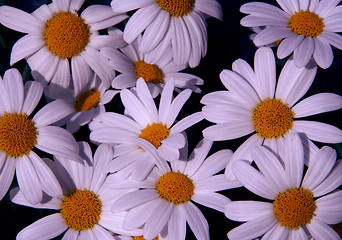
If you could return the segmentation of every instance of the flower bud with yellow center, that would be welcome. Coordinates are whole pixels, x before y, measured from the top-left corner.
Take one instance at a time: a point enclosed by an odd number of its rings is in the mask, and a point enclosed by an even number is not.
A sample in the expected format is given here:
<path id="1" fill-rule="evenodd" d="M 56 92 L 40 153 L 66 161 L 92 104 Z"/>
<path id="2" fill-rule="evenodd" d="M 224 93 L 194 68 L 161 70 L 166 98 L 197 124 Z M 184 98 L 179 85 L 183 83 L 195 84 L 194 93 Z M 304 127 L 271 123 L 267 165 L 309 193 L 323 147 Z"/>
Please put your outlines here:
<path id="1" fill-rule="evenodd" d="M 194 194 L 194 190 L 195 186 L 193 185 L 192 180 L 187 177 L 188 176 L 183 174 L 178 171 L 179 172 L 168 172 L 162 176 L 160 177 L 159 181 L 155 183 L 157 192 L 160 196 L 160 198 L 175 204 L 177 205 L 183 203 L 185 203 L 191 200 L 191 198 Z"/>
<path id="2" fill-rule="evenodd" d="M 325 26 L 323 22 L 324 19 L 315 13 L 308 11 L 301 10 L 300 12 L 297 12 L 290 17 L 288 22 L 290 30 L 295 33 L 299 35 L 303 34 L 306 37 L 311 37 L 315 38 L 322 33 Z"/>
<path id="3" fill-rule="evenodd" d="M 289 189 L 284 192 L 278 194 L 273 202 L 273 213 L 277 220 L 280 224 L 288 229 L 298 229 L 302 226 L 310 223 L 311 219 L 315 216 L 315 211 L 317 207 L 313 198 L 313 193 L 307 189 L 301 188 L 295 188 Z"/>
<path id="4" fill-rule="evenodd" d="M 72 57 L 80 53 L 85 50 L 85 48 L 89 42 L 90 35 L 89 26 L 85 23 L 84 19 L 80 17 L 75 13 L 65 12 L 61 11 L 53 15 L 53 17 L 49 20 L 47 22 L 44 28 L 43 37 L 47 47 L 49 51 L 63 59 Z"/>
<path id="5" fill-rule="evenodd" d="M 157 5 L 162 9 L 170 14 L 171 16 L 176 17 L 181 17 L 186 15 L 192 12 L 195 2 L 195 0 L 157 0 Z"/>
<path id="6" fill-rule="evenodd" d="M 33 148 L 37 142 L 37 137 L 38 133 L 35 126 L 35 122 L 28 118 L 25 113 L 21 114 L 15 113 L 12 114 L 6 113 L 0 118 L 0 150 L 6 154 L 11 157 L 20 157 L 26 154 L 27 155 Z"/>
<path id="7" fill-rule="evenodd" d="M 255 108 L 253 108 L 253 113 L 252 117 L 253 123 L 255 130 L 261 137 L 270 139 L 274 138 L 277 139 L 285 134 L 292 128 L 293 124 L 293 118 L 295 114 L 293 112 L 288 106 L 288 104 L 284 104 L 280 99 L 273 99 L 267 98 L 265 101 L 259 102 Z"/>
<path id="8" fill-rule="evenodd" d="M 92 108 L 96 108 L 98 105 L 100 101 L 100 92 L 95 88 L 96 89 L 91 89 L 81 93 L 79 95 L 74 103 L 74 107 L 76 111 L 77 112 L 81 112 L 90 110 Z"/>
<path id="9" fill-rule="evenodd" d="M 157 148 L 159 148 L 160 147 L 162 143 L 161 142 L 169 136 L 170 131 L 166 126 L 166 124 L 162 124 L 161 122 L 159 123 L 148 124 L 145 129 L 141 130 L 141 134 L 138 136 L 148 141 Z"/>
<path id="10" fill-rule="evenodd" d="M 75 190 L 63 198 L 61 205 L 61 214 L 64 219 L 66 224 L 72 229 L 77 231 L 92 229 L 96 223 L 97 224 L 100 219 L 101 210 L 102 208 L 102 204 L 99 198 L 94 192 L 85 189 L 83 190 Z"/>
<path id="11" fill-rule="evenodd" d="M 165 82 L 164 81 L 164 77 L 165 77 L 162 71 L 157 65 L 149 64 L 141 60 L 139 60 L 134 63 L 134 67 L 136 75 L 136 77 L 138 80 L 141 76 L 145 81 L 147 83 L 151 83 L 156 84 Z"/>

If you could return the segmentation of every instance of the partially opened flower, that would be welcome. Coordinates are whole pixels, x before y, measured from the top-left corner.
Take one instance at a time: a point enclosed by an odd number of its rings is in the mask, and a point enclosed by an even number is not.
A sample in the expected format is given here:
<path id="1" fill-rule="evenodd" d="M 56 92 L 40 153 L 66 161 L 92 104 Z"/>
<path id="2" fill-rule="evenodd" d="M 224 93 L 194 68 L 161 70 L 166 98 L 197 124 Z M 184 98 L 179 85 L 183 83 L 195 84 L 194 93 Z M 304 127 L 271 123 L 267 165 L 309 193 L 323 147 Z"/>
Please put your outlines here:
<path id="1" fill-rule="evenodd" d="M 74 80 L 76 75 L 80 75 L 86 78 L 90 71 L 94 70 L 105 84 L 109 86 L 115 74 L 105 58 L 100 54 L 99 49 L 105 46 L 121 47 L 125 44 L 122 38 L 122 33 L 117 31 L 110 36 L 106 35 L 99 35 L 98 30 L 110 27 L 125 19 L 127 15 L 120 15 L 113 13 L 110 6 L 100 5 L 92 5 L 88 7 L 79 15 L 78 12 L 85 0 L 73 0 L 67 1 L 59 0 L 55 0 L 47 5 L 43 5 L 31 14 L 25 12 L 10 6 L 0 6 L 0 23 L 9 28 L 27 34 L 16 42 L 12 49 L 10 65 L 12 65 L 22 59 L 25 58 L 30 66 L 34 78 L 46 84 L 50 82 L 53 89 L 52 93 L 56 96 L 69 86 L 70 80 L 70 71 Z"/>
<path id="2" fill-rule="evenodd" d="M 108 47 L 101 49 L 101 53 L 109 58 L 110 65 L 116 70 L 122 73 L 114 78 L 111 86 L 116 89 L 132 88 L 136 86 L 137 79 L 141 77 L 144 79 L 151 92 L 153 97 L 155 97 L 160 94 L 166 82 L 167 82 L 172 78 L 174 78 L 176 90 L 183 89 L 190 89 L 200 94 L 201 90 L 195 85 L 203 85 L 204 81 L 200 78 L 191 74 L 179 72 L 187 67 L 187 64 L 176 66 L 172 58 L 172 51 L 169 47 L 164 54 L 160 58 L 156 58 L 154 55 L 142 53 L 139 49 L 141 42 L 141 37 L 139 36 L 133 43 L 120 49 L 121 51 Z"/>
<path id="3" fill-rule="evenodd" d="M 102 113 L 98 128 L 92 130 L 90 137 L 91 140 L 99 143 L 105 143 L 114 145 L 116 157 L 114 160 L 115 171 L 119 170 L 137 160 L 134 172 L 137 177 L 142 178 L 146 176 L 156 163 L 150 160 L 152 154 L 156 155 L 168 161 L 175 161 L 179 156 L 179 150 L 185 146 L 186 142 L 184 134 L 184 130 L 202 120 L 203 118 L 202 113 L 198 112 L 190 115 L 175 123 L 178 114 L 182 107 L 190 96 L 191 92 L 189 89 L 180 92 L 172 101 L 173 95 L 174 84 L 173 79 L 166 83 L 162 93 L 158 109 L 144 80 L 141 78 L 137 80 L 136 95 L 127 89 L 121 90 L 121 99 L 129 116 L 111 112 Z"/>
<path id="4" fill-rule="evenodd" d="M 181 65 L 189 63 L 190 67 L 195 67 L 199 64 L 201 57 L 205 55 L 207 50 L 207 33 L 205 19 L 205 15 L 213 16 L 218 19 L 222 19 L 222 12 L 220 4 L 215 0 L 186 0 L 182 1 L 174 0 L 142 0 L 138 1 L 132 0 L 113 0 L 111 4 L 114 12 L 119 13 L 125 13 L 129 11 L 137 9 L 127 23 L 124 30 L 124 38 L 127 43 L 132 43 L 143 31 L 142 41 L 138 49 L 143 53 L 153 51 L 157 54 L 163 54 L 167 48 L 171 45 L 174 60 L 177 65 Z"/>
<path id="5" fill-rule="evenodd" d="M 334 149 L 326 146 L 322 148 L 315 154 L 305 156 L 302 143 L 299 136 L 295 134 L 288 138 L 280 154 L 275 154 L 266 147 L 258 146 L 252 151 L 253 159 L 257 165 L 258 170 L 242 159 L 234 163 L 233 170 L 238 180 L 250 191 L 270 201 L 233 201 L 226 204 L 225 213 L 228 218 L 235 221 L 246 222 L 227 233 L 230 240 L 248 240 L 263 235 L 263 239 L 308 239 L 309 234 L 315 240 L 323 239 L 339 240 L 339 236 L 329 225 L 340 223 L 342 219 L 342 190 L 336 190 L 342 183 L 342 160 L 336 160 L 336 153 Z M 304 175 L 304 158 L 310 156 L 308 169 Z"/>
<path id="6" fill-rule="evenodd" d="M 256 35 L 253 40 L 256 46 L 264 46 L 277 41 L 281 41 L 277 50 L 277 56 L 282 59 L 293 53 L 295 63 L 298 67 L 302 67 L 309 63 L 310 59 L 313 57 L 318 65 L 322 68 L 327 68 L 332 64 L 333 58 L 333 53 L 330 45 L 342 50 L 342 37 L 336 32 L 342 32 L 342 20 L 341 15 L 342 11 L 340 6 L 337 6 L 341 0 L 317 0 L 313 1 L 291 0 L 292 1 L 276 0 L 282 9 L 280 9 L 272 5 L 260 2 L 247 3 L 241 6 L 240 11 L 249 15 L 240 20 L 242 25 L 248 27 L 266 27 Z"/>
<path id="7" fill-rule="evenodd" d="M 36 208 L 59 210 L 59 212 L 46 216 L 30 225 L 19 232 L 17 236 L 18 240 L 52 239 L 64 233 L 63 239 L 113 239 L 113 233 L 134 236 L 143 234 L 141 230 L 137 230 L 127 231 L 122 229 L 122 222 L 126 214 L 125 212 L 115 213 L 111 213 L 111 206 L 116 199 L 130 190 L 114 190 L 109 188 L 105 181 L 107 176 L 107 167 L 112 158 L 113 152 L 111 147 L 104 145 L 100 145 L 93 156 L 89 145 L 84 142 L 80 142 L 80 154 L 84 160 L 84 164 L 69 161 L 62 158 L 55 158 L 55 161 L 44 159 L 57 176 L 61 189 L 58 191 L 53 192 L 53 196 L 46 195 L 43 202 L 36 204 L 31 204 L 24 199 L 22 195 L 22 190 L 17 188 L 11 191 L 11 199 L 14 203 Z"/>
<path id="8" fill-rule="evenodd" d="M 86 86 L 82 89 L 78 91 L 70 87 L 66 92 L 61 98 L 74 108 L 74 112 L 67 117 L 66 129 L 72 133 L 78 131 L 80 127 L 87 124 L 95 118 L 99 116 L 106 111 L 104 105 L 111 101 L 113 97 L 120 91 L 110 90 L 102 82 L 96 74 L 92 74 Z"/>
<path id="9" fill-rule="evenodd" d="M 210 93 L 204 96 L 201 101 L 204 105 L 203 114 L 206 119 L 217 124 L 203 130 L 204 137 L 215 141 L 235 139 L 253 133 L 247 141 L 248 145 L 246 151 L 253 145 L 266 145 L 278 153 L 278 145 L 282 143 L 288 134 L 292 132 L 304 133 L 311 140 L 326 143 L 337 143 L 342 142 L 342 131 L 336 127 L 328 124 L 315 121 L 297 119 L 342 108 L 342 97 L 332 93 L 319 93 L 299 101 L 310 87 L 314 79 L 316 72 L 315 64 L 301 68 L 297 68 L 292 57 L 287 61 L 280 74 L 278 81 L 276 81 L 276 71 L 274 55 L 270 48 L 259 48 L 255 54 L 254 71 L 244 60 L 238 59 L 233 64 L 233 71 L 225 70 L 220 74 L 221 81 L 229 91 L 222 91 Z M 232 179 L 234 178 L 229 168 L 234 161 L 230 161 L 226 169 L 227 176 Z"/>
<path id="10" fill-rule="evenodd" d="M 43 87 L 40 83 L 32 81 L 27 81 L 24 87 L 22 78 L 17 69 L 10 69 L 5 72 L 3 80 L 0 76 L 0 157 L 1 161 L 0 180 L 0 200 L 5 195 L 11 184 L 15 171 L 19 186 L 21 187 L 23 195 L 30 203 L 36 203 L 42 200 L 43 195 L 42 190 L 46 191 L 46 182 L 53 177 L 52 173 L 35 152 L 35 148 L 47 153 L 64 157 L 78 161 L 79 157 L 78 153 L 79 148 L 73 136 L 66 130 L 56 126 L 50 126 L 73 112 L 72 108 L 63 101 L 57 100 L 49 103 L 42 108 L 33 117 L 29 117 L 35 109 L 42 95 Z"/>
<path id="11" fill-rule="evenodd" d="M 124 195 L 114 202 L 112 209 L 116 213 L 124 210 L 128 210 L 128 214 L 123 221 L 123 227 L 128 230 L 143 226 L 143 237 L 146 239 L 151 239 L 158 235 L 167 234 L 167 239 L 174 239 L 181 240 L 186 238 L 186 224 L 187 222 L 197 239 L 209 239 L 209 227 L 205 218 L 194 202 L 216 210 L 222 212 L 226 203 L 231 200 L 217 192 L 223 190 L 241 186 L 239 182 L 232 183 L 227 181 L 224 174 L 217 174 L 224 168 L 232 154 L 231 150 L 222 150 L 215 153 L 208 157 L 206 157 L 212 145 L 212 141 L 204 139 L 197 146 L 188 159 L 187 154 L 187 149 L 183 149 L 180 159 L 171 164 L 171 170 L 166 161 L 161 161 L 158 167 L 154 168 L 147 178 L 141 182 L 128 178 L 121 182 L 116 181 L 115 174 L 108 177 L 108 184 L 112 183 L 113 188 L 121 188 L 130 187 L 139 188 Z"/>

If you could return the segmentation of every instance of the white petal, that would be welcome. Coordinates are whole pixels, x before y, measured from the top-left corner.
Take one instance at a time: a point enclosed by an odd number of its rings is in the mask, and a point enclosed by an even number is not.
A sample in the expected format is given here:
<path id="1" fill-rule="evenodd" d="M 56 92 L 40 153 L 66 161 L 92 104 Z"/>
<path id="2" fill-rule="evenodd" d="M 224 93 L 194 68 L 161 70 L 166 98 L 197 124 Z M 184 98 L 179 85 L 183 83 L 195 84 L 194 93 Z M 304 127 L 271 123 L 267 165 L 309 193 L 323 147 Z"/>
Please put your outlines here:
<path id="1" fill-rule="evenodd" d="M 321 37 L 325 39 L 329 42 L 329 44 L 341 50 L 342 50 L 342 36 L 339 34 L 330 32 L 326 31 L 328 32 L 322 32 Z"/>
<path id="2" fill-rule="evenodd" d="M 11 54 L 10 65 L 12 65 L 17 62 L 24 58 L 26 58 L 30 56 L 44 46 L 44 44 L 41 33 L 31 33 L 27 35 L 26 35 L 21 38 L 13 45 Z"/>
<path id="3" fill-rule="evenodd" d="M 316 196 L 322 196 L 329 192 L 333 191 L 334 190 L 339 186 L 342 184 L 342 174 L 340 174 L 342 170 L 342 161 L 340 160 L 338 160 L 335 164 L 334 168 L 332 170 L 329 174 L 313 191 L 314 192 Z"/>
<path id="4" fill-rule="evenodd" d="M 86 20 L 85 21 L 86 24 L 89 24 L 97 22 L 103 21 L 108 18 L 112 17 L 115 15 L 110 6 L 102 5 L 91 5 L 85 9 L 82 13 L 80 17 L 81 17 Z"/>
<path id="5" fill-rule="evenodd" d="M 301 67 L 303 67 L 308 63 L 312 56 L 314 51 L 314 40 L 310 37 L 306 37 L 301 43 L 294 51 L 294 59 L 296 66 Z"/>
<path id="6" fill-rule="evenodd" d="M 209 192 L 213 192 L 231 189 L 241 187 L 242 185 L 239 181 L 235 180 L 236 181 L 231 181 L 226 178 L 224 174 L 219 174 L 217 175 L 211 176 L 204 179 L 196 179 L 196 181 L 194 181 L 195 187 L 195 191 L 196 193 Z"/>
<path id="7" fill-rule="evenodd" d="M 55 99 L 62 96 L 68 88 L 70 83 L 70 67 L 69 60 L 67 59 L 61 59 L 58 64 L 56 71 L 56 72 L 52 78 L 49 85 L 45 88 L 45 95 L 46 95 L 51 98 Z"/>
<path id="8" fill-rule="evenodd" d="M 193 203 L 189 202 L 184 204 L 184 209 L 186 213 L 186 219 L 190 227 L 197 239 L 209 239 L 209 228 L 208 223 L 205 218 L 201 212 Z"/>
<path id="9" fill-rule="evenodd" d="M 158 149 L 158 154 L 159 156 L 167 161 L 172 162 L 177 161 L 175 160 L 179 159 L 179 149 L 173 147 L 165 144 L 162 144 Z"/>
<path id="10" fill-rule="evenodd" d="M 333 53 L 331 47 L 328 42 L 318 36 L 315 40 L 315 48 L 313 56 L 316 62 L 320 67 L 324 69 L 328 68 L 332 64 L 333 58 Z"/>
<path id="11" fill-rule="evenodd" d="M 124 129 L 131 132 L 135 133 L 139 135 L 141 132 L 141 128 L 138 123 L 124 115 L 112 112 L 106 112 L 108 113 L 104 113 L 101 117 L 101 120 L 107 125 L 111 127 L 116 127 Z"/>
<path id="12" fill-rule="evenodd" d="M 63 218 L 60 213 L 54 213 L 56 214 L 49 215 L 35 222 L 19 232 L 16 238 L 19 240 L 36 240 L 51 239 L 59 235 L 65 231 L 68 227 L 65 223 Z"/>
<path id="13" fill-rule="evenodd" d="M 278 24 L 283 26 L 279 27 L 270 27 L 266 28 L 256 35 L 254 39 L 253 40 L 254 44 L 259 47 L 262 46 L 264 46 L 275 42 L 284 38 L 286 39 L 292 36 L 293 34 L 289 29 L 284 26 L 287 23 L 285 22 L 284 23 L 280 23 Z M 269 19 L 270 22 L 272 22 L 275 20 L 273 19 Z"/>
<path id="14" fill-rule="evenodd" d="M 231 201 L 225 205 L 225 211 L 224 209 L 225 214 L 228 218 L 232 220 L 241 222 L 248 221 L 257 220 L 263 217 L 269 216 L 273 214 L 273 203 L 254 201 Z"/>
<path id="15" fill-rule="evenodd" d="M 7 6 L 1 6 L 0 9 L 0 20 L 1 24 L 11 29 L 21 32 L 25 33 L 36 32 L 41 32 L 43 29 L 43 23 L 38 20 L 37 18 L 32 15 L 21 10 L 13 7 Z"/>
<path id="16" fill-rule="evenodd" d="M 342 209 L 342 191 L 339 190 L 324 196 L 320 198 L 315 201 L 317 208 L 315 211 L 316 218 L 321 221 L 328 224 L 337 224 L 341 222 L 342 221 L 342 217 L 341 213 Z"/>
<path id="17" fill-rule="evenodd" d="M 207 127 L 207 128 L 203 130 L 203 135 L 204 137 L 214 141 L 218 141 L 227 140 L 238 138 L 246 135 L 251 133 L 255 131 L 251 119 L 250 122 L 232 121 L 228 123 L 217 124 L 213 126 Z"/>
<path id="18" fill-rule="evenodd" d="M 138 190 L 131 192 L 128 193 L 121 197 L 116 201 L 114 203 L 112 206 L 112 211 L 115 212 L 120 212 L 126 210 L 128 210 L 135 207 L 150 201 L 159 197 L 159 195 L 156 191 L 156 190 L 151 189 L 145 190 Z"/>
<path id="19" fill-rule="evenodd" d="M 188 62 L 192 49 L 188 30 L 184 21 L 182 18 L 176 18 L 172 17 L 171 20 L 170 27 L 170 31 L 173 31 L 174 34 L 172 35 L 171 42 L 174 61 L 176 65 L 180 65 L 185 64 Z"/>
<path id="20" fill-rule="evenodd" d="M 171 131 L 176 132 L 181 132 L 204 119 L 202 112 L 199 112 L 192 114 L 184 118 L 175 124 L 171 129 Z"/>
<path id="21" fill-rule="evenodd" d="M 223 195 L 216 193 L 201 193 L 199 192 L 192 196 L 191 200 L 196 202 L 197 203 L 202 205 L 213 209 L 222 212 L 224 212 L 224 207 L 230 200 L 226 197 Z"/>
<path id="22" fill-rule="evenodd" d="M 173 101 L 170 107 L 166 121 L 165 121 L 168 128 L 170 128 L 172 124 L 173 124 L 181 109 L 189 98 L 191 94 L 191 90 L 187 89 L 185 90 L 184 90 L 180 93 L 177 96 Z M 161 105 L 160 104 L 160 109 L 165 107 Z M 198 115 L 193 115 L 196 116 Z"/>
<path id="23" fill-rule="evenodd" d="M 14 176 L 16 165 L 16 163 L 17 159 L 7 157 L 4 153 L 0 153 L 1 159 L 3 161 L 5 161 L 2 166 L 0 170 L 0 199 L 2 199 L 6 194 L 8 190 L 11 185 Z"/>
<path id="24" fill-rule="evenodd" d="M 146 82 L 141 78 L 140 77 L 137 81 L 136 87 L 137 89 L 137 94 L 140 100 L 143 104 L 148 112 L 153 122 L 158 122 L 158 114 L 157 109 L 149 90 L 148 90 Z"/>
<path id="25" fill-rule="evenodd" d="M 220 20 L 222 20 L 223 13 L 220 5 L 219 2 L 215 1 L 197 0 L 199 1 L 195 1 L 195 7 L 194 5 L 195 10 L 202 12 L 208 15 L 216 18 Z"/>
<path id="26" fill-rule="evenodd" d="M 182 205 L 177 205 L 179 206 L 175 206 L 168 223 L 168 237 L 171 239 L 185 239 L 186 235 L 186 224 L 185 213 L 183 210 Z"/>
<path id="27" fill-rule="evenodd" d="M 142 8 L 144 7 L 152 4 L 156 2 L 153 0 L 147 0 L 133 1 L 119 0 L 115 0 L 117 1 L 112 1 L 111 4 L 112 7 L 114 12 L 127 12 L 138 8 Z"/>
<path id="28" fill-rule="evenodd" d="M 282 41 L 280 43 L 277 50 L 277 54 L 278 58 L 282 59 L 290 55 L 300 44 L 304 39 L 304 35 L 291 34 L 291 35 L 286 38 Z"/>
<path id="29" fill-rule="evenodd" d="M 43 92 L 43 87 L 39 82 L 31 81 L 27 81 L 24 87 L 24 97 L 25 95 L 24 102 L 22 108 L 22 112 L 27 114 L 29 116 L 35 108 L 40 100 Z"/>
<path id="30" fill-rule="evenodd" d="M 74 90 L 74 96 L 78 96 L 83 88 L 84 88 L 89 81 L 91 75 L 90 68 L 89 66 L 81 56 L 73 56 L 71 59 L 72 78 L 73 82 Z"/>
<path id="31" fill-rule="evenodd" d="M 20 73 L 17 69 L 13 68 L 6 71 L 3 78 L 4 80 L 4 87 L 6 87 L 7 94 L 8 100 L 8 105 L 10 105 L 10 109 L 11 109 L 10 113 L 15 113 L 13 112 L 20 113 L 21 111 L 24 99 L 24 87 L 22 77 Z"/>
<path id="32" fill-rule="evenodd" d="M 336 127 L 335 127 L 331 125 L 319 122 L 311 121 L 300 120 L 296 120 L 293 124 L 294 124 L 292 129 L 297 131 L 298 132 L 302 132 L 306 134 L 308 138 L 314 141 L 317 141 L 327 143 L 338 143 L 342 142 L 342 131 Z"/>
<path id="33" fill-rule="evenodd" d="M 311 224 L 307 224 L 306 226 L 311 236 L 313 236 L 314 239 L 321 240 L 325 239 L 334 240 L 339 240 L 340 238 L 336 232 L 330 227 L 327 224 L 320 221 L 315 218 L 313 218 L 310 223 Z"/>

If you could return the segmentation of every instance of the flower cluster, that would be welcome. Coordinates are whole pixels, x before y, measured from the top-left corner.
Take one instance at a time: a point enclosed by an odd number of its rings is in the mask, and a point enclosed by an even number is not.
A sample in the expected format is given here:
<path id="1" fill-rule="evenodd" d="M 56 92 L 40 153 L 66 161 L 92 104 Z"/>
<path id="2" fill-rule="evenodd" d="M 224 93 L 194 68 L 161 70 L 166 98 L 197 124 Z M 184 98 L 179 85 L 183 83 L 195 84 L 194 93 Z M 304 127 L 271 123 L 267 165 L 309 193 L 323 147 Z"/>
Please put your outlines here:
<path id="1" fill-rule="evenodd" d="M 207 27 L 214 22 L 218 25 L 224 16 L 224 6 L 232 4 L 219 0 L 114 0 L 100 4 L 83 0 L 54 0 L 37 6 L 32 13 L 5 4 L 0 6 L 0 28 L 22 34 L 9 49 L 8 67 L 0 77 L 0 200 L 42 211 L 43 215 L 13 233 L 17 240 L 43 239 L 182 240 L 194 238 L 201 240 L 217 239 L 246 240 L 260 239 L 285 240 L 307 239 L 326 240 L 341 239 L 342 209 L 342 159 L 338 160 L 341 153 L 342 131 L 339 127 L 321 121 L 315 115 L 340 110 L 342 106 L 342 95 L 328 92 L 311 93 L 310 88 L 317 80 L 318 71 L 326 71 L 333 63 L 333 48 L 342 49 L 342 7 L 339 0 L 277 0 L 279 7 L 266 3 L 253 1 L 239 6 L 242 14 L 241 25 L 255 32 L 248 37 L 255 43 L 254 66 L 240 58 L 233 61 L 231 69 L 220 69 L 219 77 L 223 86 L 221 91 L 208 91 L 208 82 L 216 80 L 197 76 L 196 69 L 200 69 L 211 39 Z M 226 231 L 223 236 L 215 235 L 215 228 L 223 227 L 219 220 L 207 221 L 205 206 L 215 216 L 223 216 Z M 226 145 L 218 149 L 214 146 L 223 140 Z M 0 34 L 0 42 L 6 49 L 6 42 Z M 203 108 L 188 107 L 190 102 Z M 26 67 L 20 72 L 21 63 Z"/>

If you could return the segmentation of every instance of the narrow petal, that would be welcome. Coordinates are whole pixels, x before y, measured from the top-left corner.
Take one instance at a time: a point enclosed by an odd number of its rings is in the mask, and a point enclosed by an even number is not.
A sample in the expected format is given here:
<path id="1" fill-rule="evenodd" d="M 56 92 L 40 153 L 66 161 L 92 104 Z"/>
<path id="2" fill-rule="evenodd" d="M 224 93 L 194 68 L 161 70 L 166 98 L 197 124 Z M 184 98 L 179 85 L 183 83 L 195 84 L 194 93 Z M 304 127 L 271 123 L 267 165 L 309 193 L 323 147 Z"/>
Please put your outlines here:
<path id="1" fill-rule="evenodd" d="M 329 174 L 313 191 L 314 192 L 316 196 L 322 196 L 334 190 L 339 186 L 342 184 L 342 174 L 340 174 L 342 170 L 342 160 L 338 160 L 335 164 L 332 170 Z"/>
<path id="2" fill-rule="evenodd" d="M 220 2 L 214 1 L 199 0 L 195 2 L 195 4 L 194 8 L 198 11 L 202 12 L 208 15 L 216 18 L 220 20 L 222 20 L 223 14 L 221 7 L 219 3 Z"/>
<path id="3" fill-rule="evenodd" d="M 140 100 L 143 104 L 148 112 L 153 122 L 158 122 L 158 112 L 155 104 L 145 81 L 141 78 L 137 80 L 136 89 L 137 87 L 137 94 Z"/>
<path id="4" fill-rule="evenodd" d="M 298 35 L 293 33 L 293 34 L 290 35 L 282 41 L 280 43 L 277 49 L 277 54 L 278 58 L 282 59 L 290 55 L 301 43 L 304 39 L 304 35 Z"/>
<path id="5" fill-rule="evenodd" d="M 231 201 L 225 205 L 225 209 L 224 211 L 226 216 L 230 219 L 236 221 L 242 222 L 256 220 L 263 218 L 267 216 L 271 217 L 273 213 L 273 204 L 271 203 L 266 202 L 250 201 Z"/>
<path id="6" fill-rule="evenodd" d="M 207 221 L 201 212 L 193 203 L 189 202 L 185 204 L 184 205 L 184 209 L 186 213 L 186 219 L 190 227 L 197 239 L 209 239 L 209 226 Z"/>
<path id="7" fill-rule="evenodd" d="M 45 87 L 45 95 L 49 96 L 51 98 L 55 99 L 63 95 L 68 88 L 70 83 L 70 67 L 69 60 L 67 59 L 61 59 L 58 64 L 56 71 L 56 72 L 52 78 L 49 85 Z"/>
<path id="8" fill-rule="evenodd" d="M 43 92 L 43 87 L 39 82 L 33 81 L 27 81 L 24 87 L 24 97 L 25 95 L 24 102 L 22 108 L 22 112 L 27 114 L 29 116 L 35 108 L 40 100 Z"/>
<path id="9" fill-rule="evenodd" d="M 24 229 L 20 231 L 16 237 L 19 240 L 30 240 L 47 239 L 51 239 L 58 236 L 65 231 L 68 227 L 65 223 L 63 218 L 60 213 L 54 213 L 56 214 L 49 215 L 35 222 Z"/>
<path id="10" fill-rule="evenodd" d="M 204 119 L 202 112 L 198 112 L 193 114 L 192 114 L 184 118 L 175 124 L 171 129 L 171 131 L 177 132 L 181 132 L 188 128 Z"/>
<path id="11" fill-rule="evenodd" d="M 310 223 L 306 225 L 307 228 L 310 233 L 310 235 L 312 235 L 314 239 L 319 240 L 329 239 L 330 240 L 339 240 L 340 238 L 338 234 L 329 226 L 325 223 L 322 222 L 315 218 L 313 218 Z"/>
<path id="12" fill-rule="evenodd" d="M 328 42 L 318 36 L 315 40 L 315 48 L 313 56 L 316 62 L 320 67 L 324 69 L 329 68 L 333 61 L 333 53 L 331 47 Z"/>
<path id="13" fill-rule="evenodd" d="M 226 197 L 223 195 L 216 193 L 196 193 L 196 194 L 192 196 L 191 200 L 197 203 L 202 205 L 213 209 L 222 212 L 224 212 L 224 206 L 231 201 Z"/>
<path id="14" fill-rule="evenodd" d="M 4 87 L 6 87 L 7 95 L 11 111 L 10 113 L 15 113 L 13 112 L 19 113 L 21 112 L 24 99 L 24 87 L 22 77 L 20 73 L 17 69 L 13 68 L 6 71 L 3 78 L 4 80 Z"/>
<path id="15" fill-rule="evenodd" d="M 71 70 L 74 89 L 74 96 L 78 96 L 84 88 L 89 81 L 91 74 L 90 68 L 89 66 L 84 59 L 80 56 L 73 56 L 71 59 Z"/>
<path id="16" fill-rule="evenodd" d="M 14 175 L 16 167 L 16 159 L 7 157 L 4 153 L 0 153 L 1 155 L 2 161 L 5 161 L 2 166 L 0 170 L 0 199 L 2 199 L 6 194 L 8 190 L 11 185 Z"/>
<path id="17" fill-rule="evenodd" d="M 117 13 L 123 12 L 127 12 L 138 8 L 142 8 L 144 7 L 152 4 L 156 2 L 153 0 L 144 0 L 131 2 L 131 1 L 122 0 L 118 0 L 116 1 L 112 1 L 111 3 L 111 7 L 112 7 L 114 12 L 119 12 Z"/>
<path id="18" fill-rule="evenodd" d="M 286 22 L 282 23 L 282 22 L 278 24 L 283 26 L 279 27 L 270 27 L 266 28 L 256 35 L 254 39 L 253 40 L 254 44 L 259 47 L 267 45 L 275 42 L 284 38 L 286 39 L 292 36 L 293 34 L 289 29 L 285 27 Z M 275 20 L 273 19 L 269 19 L 269 22 L 273 22 Z M 253 18 L 252 21 L 254 20 Z"/>
<path id="19" fill-rule="evenodd" d="M 203 130 L 203 133 L 204 137 L 214 141 L 218 141 L 227 140 L 238 138 L 246 135 L 251 133 L 255 131 L 251 119 L 250 122 L 232 121 L 228 123 L 217 124 L 209 127 Z"/>
<path id="20" fill-rule="evenodd" d="M 341 213 L 342 209 L 342 191 L 338 190 L 330 194 L 324 196 L 316 200 L 316 204 L 317 208 L 315 211 L 316 218 L 321 221 L 328 224 L 337 224 L 341 222 L 342 221 L 342 217 Z"/>
<path id="21" fill-rule="evenodd" d="M 186 235 L 186 222 L 185 213 L 183 210 L 182 205 L 177 205 L 179 206 L 175 206 L 168 223 L 168 237 L 171 239 L 185 239 Z"/>
<path id="22" fill-rule="evenodd" d="M 313 54 L 314 50 L 314 40 L 311 38 L 313 37 L 306 37 L 298 47 L 298 48 L 295 49 L 294 54 L 294 59 L 296 66 L 300 67 L 304 67 L 310 60 Z"/>
<path id="23" fill-rule="evenodd" d="M 166 122 L 168 129 L 173 124 L 181 109 L 189 98 L 191 94 L 191 90 L 187 89 L 177 95 L 177 97 L 173 100 L 169 110 L 167 118 L 165 122 Z M 161 104 L 159 108 L 163 108 L 165 106 L 161 106 Z M 193 115 L 196 116 L 198 115 Z M 171 85 L 173 85 L 172 83 Z"/>
<path id="24" fill-rule="evenodd" d="M 116 201 L 114 203 L 112 206 L 112 211 L 115 212 L 119 212 L 130 209 L 145 203 L 157 198 L 158 198 L 159 194 L 154 190 L 150 189 L 148 190 L 139 190 L 131 192 L 128 193 L 121 197 Z"/>
<path id="25" fill-rule="evenodd" d="M 174 33 L 174 35 L 172 35 L 171 42 L 174 61 L 176 65 L 180 65 L 185 64 L 188 62 L 192 49 L 191 48 L 191 44 L 189 34 L 185 23 L 183 19 L 181 18 L 173 18 L 175 17 L 171 18 L 170 27 Z"/>

